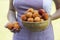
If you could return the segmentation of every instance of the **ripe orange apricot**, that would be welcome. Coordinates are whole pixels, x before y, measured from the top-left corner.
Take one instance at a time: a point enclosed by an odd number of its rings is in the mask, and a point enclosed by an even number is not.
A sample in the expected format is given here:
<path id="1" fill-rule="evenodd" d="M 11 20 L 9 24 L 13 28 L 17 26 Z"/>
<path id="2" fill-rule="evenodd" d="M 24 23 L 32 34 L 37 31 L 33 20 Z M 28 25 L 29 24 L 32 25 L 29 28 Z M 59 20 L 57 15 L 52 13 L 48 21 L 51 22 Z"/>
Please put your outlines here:
<path id="1" fill-rule="evenodd" d="M 31 12 L 35 11 L 34 10 L 33 8 L 30 8 L 26 11 Z"/>
<path id="2" fill-rule="evenodd" d="M 41 22 L 45 21 L 43 20 L 45 19 L 41 19 Z"/>
<path id="3" fill-rule="evenodd" d="M 14 24 L 14 28 L 19 29 L 20 29 L 20 27 L 18 23 L 14 23 L 13 26 Z"/>
<path id="4" fill-rule="evenodd" d="M 19 25 L 18 24 L 14 24 L 14 28 L 18 29 L 19 27 Z"/>
<path id="5" fill-rule="evenodd" d="M 24 21 L 28 18 L 24 15 L 21 15 L 21 19 Z"/>
<path id="6" fill-rule="evenodd" d="M 34 13 L 33 15 L 34 19 L 35 17 L 39 17 L 39 14 L 38 13 Z"/>
<path id="7" fill-rule="evenodd" d="M 46 13 L 44 13 L 43 16 L 44 19 L 47 20 L 48 20 L 48 14 Z"/>
<path id="8" fill-rule="evenodd" d="M 34 22 L 40 22 L 41 21 L 40 17 L 35 17 Z"/>
<path id="9" fill-rule="evenodd" d="M 39 14 L 37 10 L 34 10 L 33 16 L 34 18 L 39 16 Z"/>
<path id="10" fill-rule="evenodd" d="M 32 18 L 28 18 L 27 22 L 28 21 L 29 22 L 33 22 L 34 19 Z"/>
<path id="11" fill-rule="evenodd" d="M 13 24 L 11 23 L 8 23 L 7 25 L 9 30 L 10 28 L 10 31 L 13 27 Z"/>
<path id="12" fill-rule="evenodd" d="M 31 13 L 33 12 L 28 12 L 27 14 L 26 12 L 26 17 L 31 18 L 33 14 Z"/>

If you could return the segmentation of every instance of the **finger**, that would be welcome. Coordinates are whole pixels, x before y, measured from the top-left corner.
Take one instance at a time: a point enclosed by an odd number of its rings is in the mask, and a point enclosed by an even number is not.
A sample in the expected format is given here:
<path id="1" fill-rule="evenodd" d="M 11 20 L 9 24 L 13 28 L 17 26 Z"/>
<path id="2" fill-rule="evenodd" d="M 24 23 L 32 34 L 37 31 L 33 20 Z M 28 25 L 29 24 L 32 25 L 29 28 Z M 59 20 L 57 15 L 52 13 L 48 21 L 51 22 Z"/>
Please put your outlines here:
<path id="1" fill-rule="evenodd" d="M 18 32 L 21 30 L 17 28 L 13 28 L 16 30 L 13 31 Z"/>
<path id="2" fill-rule="evenodd" d="M 19 30 L 15 28 L 14 28 L 10 31 L 15 33 L 18 32 L 19 32 Z"/>
<path id="3" fill-rule="evenodd" d="M 10 31 L 13 32 L 15 33 L 20 31 L 20 28 L 14 28 Z"/>
<path id="4" fill-rule="evenodd" d="M 6 29 L 7 27 L 8 22 L 7 21 L 4 25 Z"/>
<path id="5" fill-rule="evenodd" d="M 14 28 L 10 31 L 15 33 L 15 30 L 17 29 Z"/>
<path id="6" fill-rule="evenodd" d="M 19 30 L 21 29 L 16 29 L 17 32 L 21 31 Z"/>

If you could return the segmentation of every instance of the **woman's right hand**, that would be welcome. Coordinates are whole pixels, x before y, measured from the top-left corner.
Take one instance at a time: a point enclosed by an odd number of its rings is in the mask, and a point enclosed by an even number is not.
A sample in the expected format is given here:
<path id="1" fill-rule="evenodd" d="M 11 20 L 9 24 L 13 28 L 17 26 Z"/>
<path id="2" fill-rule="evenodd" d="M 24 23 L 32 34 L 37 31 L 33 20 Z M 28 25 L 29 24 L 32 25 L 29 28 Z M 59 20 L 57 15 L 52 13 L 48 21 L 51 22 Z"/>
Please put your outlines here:
<path id="1" fill-rule="evenodd" d="M 10 22 L 6 24 L 6 28 L 7 28 L 12 32 L 19 32 L 21 28 L 21 26 L 17 23 L 19 22 L 15 22 L 13 23 Z"/>

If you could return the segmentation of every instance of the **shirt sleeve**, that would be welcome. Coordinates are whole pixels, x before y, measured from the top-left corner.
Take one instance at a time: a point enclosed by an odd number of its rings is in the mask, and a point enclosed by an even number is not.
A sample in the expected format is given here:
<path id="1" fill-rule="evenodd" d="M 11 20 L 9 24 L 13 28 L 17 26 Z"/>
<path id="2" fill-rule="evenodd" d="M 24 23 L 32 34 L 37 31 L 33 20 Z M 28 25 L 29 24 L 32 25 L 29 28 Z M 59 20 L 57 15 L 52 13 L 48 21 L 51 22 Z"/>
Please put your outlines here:
<path id="1" fill-rule="evenodd" d="M 43 8 L 49 15 L 51 13 L 52 7 L 52 0 L 43 0 Z"/>

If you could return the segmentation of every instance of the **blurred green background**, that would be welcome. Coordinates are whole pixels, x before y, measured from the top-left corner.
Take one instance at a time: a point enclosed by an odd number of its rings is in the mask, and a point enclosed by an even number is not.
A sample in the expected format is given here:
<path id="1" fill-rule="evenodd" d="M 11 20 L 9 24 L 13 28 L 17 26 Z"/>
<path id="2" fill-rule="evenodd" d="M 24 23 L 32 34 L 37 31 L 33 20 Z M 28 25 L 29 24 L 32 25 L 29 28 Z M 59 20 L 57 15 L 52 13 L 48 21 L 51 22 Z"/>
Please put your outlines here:
<path id="1" fill-rule="evenodd" d="M 7 15 L 9 4 L 9 0 L 0 0 L 0 40 L 12 40 L 13 34 L 14 33 L 12 33 L 7 29 L 3 26 L 7 23 L 5 22 L 9 22 L 7 20 Z M 58 20 L 52 21 L 54 32 L 54 36 L 55 40 L 60 40 L 60 30 L 59 32 L 60 28 L 60 19 L 56 19 Z M 53 5 L 52 8 L 53 8 L 51 14 L 51 15 L 56 11 L 54 3 L 51 4 Z"/>

